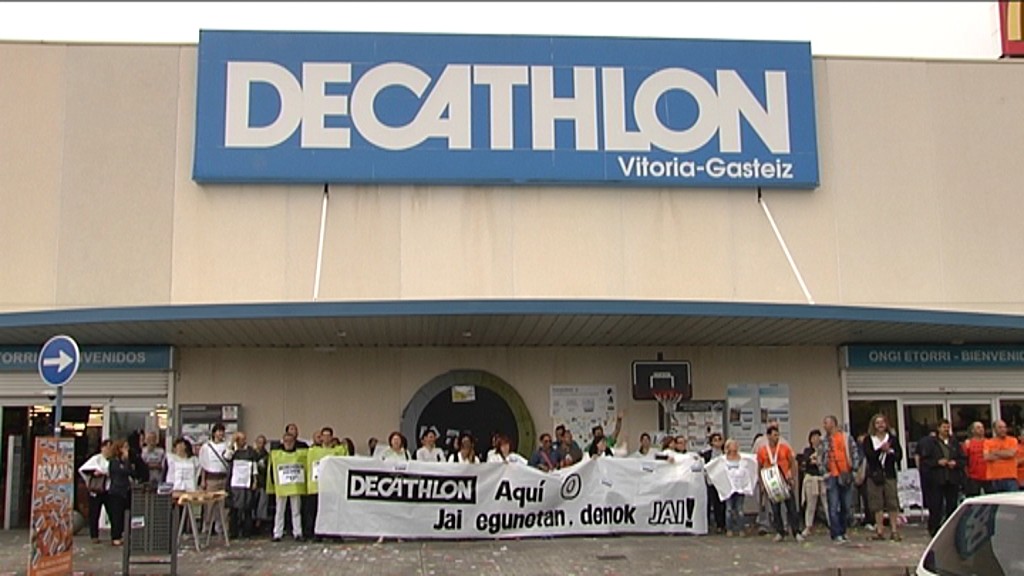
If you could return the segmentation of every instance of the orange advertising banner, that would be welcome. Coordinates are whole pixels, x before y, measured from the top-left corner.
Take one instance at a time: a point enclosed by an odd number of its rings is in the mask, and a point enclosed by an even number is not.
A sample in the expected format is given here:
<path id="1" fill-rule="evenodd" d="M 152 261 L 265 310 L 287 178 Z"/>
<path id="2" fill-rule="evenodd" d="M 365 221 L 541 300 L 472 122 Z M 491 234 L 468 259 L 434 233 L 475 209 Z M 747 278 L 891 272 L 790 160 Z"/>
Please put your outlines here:
<path id="1" fill-rule="evenodd" d="M 36 439 L 34 456 L 31 508 L 29 576 L 47 576 L 70 575 L 72 571 L 74 468 L 74 440 L 70 438 L 40 437 Z"/>
<path id="2" fill-rule="evenodd" d="M 1024 11 L 1022 7 L 1023 1 L 999 1 L 1002 48 L 1002 56 L 1024 56 Z"/>

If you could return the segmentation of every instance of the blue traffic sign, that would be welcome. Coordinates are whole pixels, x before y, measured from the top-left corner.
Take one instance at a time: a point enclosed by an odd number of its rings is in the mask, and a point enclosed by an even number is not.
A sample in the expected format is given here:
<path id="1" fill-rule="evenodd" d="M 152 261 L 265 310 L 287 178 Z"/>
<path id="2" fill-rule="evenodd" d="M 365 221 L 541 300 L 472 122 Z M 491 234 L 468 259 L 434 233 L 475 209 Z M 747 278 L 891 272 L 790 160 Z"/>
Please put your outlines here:
<path id="1" fill-rule="evenodd" d="M 71 380 L 78 370 L 81 358 L 79 348 L 75 340 L 69 336 L 59 335 L 51 338 L 44 344 L 39 354 L 37 367 L 40 375 L 44 382 L 55 387 L 61 387 Z"/>

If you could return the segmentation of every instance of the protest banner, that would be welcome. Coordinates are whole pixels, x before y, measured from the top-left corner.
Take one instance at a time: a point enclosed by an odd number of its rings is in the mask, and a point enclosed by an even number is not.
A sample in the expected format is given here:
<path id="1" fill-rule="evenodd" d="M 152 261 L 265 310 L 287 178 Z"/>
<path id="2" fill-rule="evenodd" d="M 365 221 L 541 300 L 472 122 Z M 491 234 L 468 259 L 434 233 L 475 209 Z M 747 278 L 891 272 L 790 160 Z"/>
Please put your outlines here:
<path id="1" fill-rule="evenodd" d="M 707 533 L 706 488 L 702 467 L 693 458 L 681 463 L 620 458 L 595 458 L 552 473 L 525 466 L 496 463 L 472 464 L 380 461 L 357 457 L 328 457 L 321 460 L 319 505 L 316 528 L 318 534 L 362 537 L 455 538 L 536 537 L 540 536 L 633 533 Z"/>

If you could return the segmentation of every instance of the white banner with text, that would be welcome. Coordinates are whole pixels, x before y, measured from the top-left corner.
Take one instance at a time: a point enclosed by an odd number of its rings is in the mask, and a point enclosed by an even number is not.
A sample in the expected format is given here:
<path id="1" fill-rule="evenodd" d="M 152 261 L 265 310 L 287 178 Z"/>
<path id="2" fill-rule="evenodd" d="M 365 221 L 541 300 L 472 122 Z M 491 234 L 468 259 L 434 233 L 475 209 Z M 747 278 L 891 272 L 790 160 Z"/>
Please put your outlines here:
<path id="1" fill-rule="evenodd" d="M 317 534 L 364 537 L 457 538 L 480 538 L 631 533 L 678 533 L 701 534 L 707 533 L 706 488 L 703 472 L 686 464 L 623 458 L 596 458 L 556 472 L 544 472 L 527 466 L 496 463 L 470 464 L 410 462 L 387 462 L 359 457 L 328 457 L 321 460 Z"/>

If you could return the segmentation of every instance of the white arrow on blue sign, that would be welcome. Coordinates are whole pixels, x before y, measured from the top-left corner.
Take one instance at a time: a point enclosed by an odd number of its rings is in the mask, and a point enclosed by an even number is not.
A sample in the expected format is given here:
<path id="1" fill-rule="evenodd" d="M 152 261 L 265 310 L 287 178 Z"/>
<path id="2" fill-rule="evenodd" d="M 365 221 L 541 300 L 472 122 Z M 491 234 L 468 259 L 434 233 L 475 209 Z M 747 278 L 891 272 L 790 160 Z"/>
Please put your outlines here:
<path id="1" fill-rule="evenodd" d="M 81 358 L 79 348 L 76 341 L 69 336 L 59 335 L 51 338 L 44 344 L 39 354 L 37 367 L 40 375 L 44 382 L 55 387 L 61 387 L 71 380 L 78 370 Z"/>

